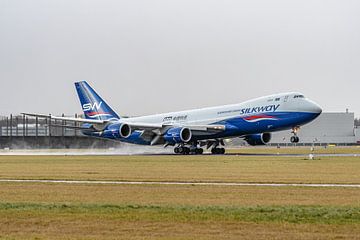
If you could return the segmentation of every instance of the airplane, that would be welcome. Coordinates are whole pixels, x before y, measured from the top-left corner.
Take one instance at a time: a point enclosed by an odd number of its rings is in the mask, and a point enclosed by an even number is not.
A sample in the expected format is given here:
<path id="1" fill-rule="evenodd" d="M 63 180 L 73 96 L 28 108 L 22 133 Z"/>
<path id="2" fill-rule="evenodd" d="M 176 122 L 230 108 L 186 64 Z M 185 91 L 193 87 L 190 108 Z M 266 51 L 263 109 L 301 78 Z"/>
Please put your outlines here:
<path id="1" fill-rule="evenodd" d="M 47 118 L 80 124 L 82 126 L 58 125 L 54 126 L 80 129 L 85 136 L 109 139 L 133 144 L 173 146 L 175 154 L 203 154 L 203 147 L 210 149 L 212 154 L 225 154 L 224 140 L 237 137 L 243 138 L 250 146 L 264 145 L 270 142 L 272 132 L 286 130 L 292 130 L 291 143 L 299 143 L 297 133 L 300 127 L 314 120 L 321 114 L 322 110 L 320 106 L 300 93 L 294 92 L 281 93 L 257 98 L 242 103 L 175 112 L 136 117 L 120 117 L 95 91 L 86 81 L 75 82 L 75 85 L 85 118 L 60 117 L 49 115 L 23 113 L 24 115 Z"/>

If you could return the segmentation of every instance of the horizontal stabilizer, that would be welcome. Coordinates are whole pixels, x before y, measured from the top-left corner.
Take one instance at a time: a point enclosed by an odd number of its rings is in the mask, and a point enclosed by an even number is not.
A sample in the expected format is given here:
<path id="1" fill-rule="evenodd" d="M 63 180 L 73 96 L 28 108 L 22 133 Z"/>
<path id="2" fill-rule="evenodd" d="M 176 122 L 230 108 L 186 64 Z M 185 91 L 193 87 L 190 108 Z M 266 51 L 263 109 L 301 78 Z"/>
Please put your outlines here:
<path id="1" fill-rule="evenodd" d="M 65 128 L 79 130 L 93 131 L 97 131 L 97 130 L 90 128 L 89 128 L 78 126 L 65 125 L 53 124 L 49 125 L 49 124 L 45 126 L 54 127 Z"/>
<path id="2" fill-rule="evenodd" d="M 24 113 L 20 113 L 26 116 L 36 117 L 43 118 L 47 118 L 51 119 L 58 120 L 66 121 L 83 123 L 98 124 L 105 124 L 109 122 L 110 121 L 105 120 L 89 119 L 80 118 L 64 117 L 60 117 L 49 115 L 42 114 Z"/>

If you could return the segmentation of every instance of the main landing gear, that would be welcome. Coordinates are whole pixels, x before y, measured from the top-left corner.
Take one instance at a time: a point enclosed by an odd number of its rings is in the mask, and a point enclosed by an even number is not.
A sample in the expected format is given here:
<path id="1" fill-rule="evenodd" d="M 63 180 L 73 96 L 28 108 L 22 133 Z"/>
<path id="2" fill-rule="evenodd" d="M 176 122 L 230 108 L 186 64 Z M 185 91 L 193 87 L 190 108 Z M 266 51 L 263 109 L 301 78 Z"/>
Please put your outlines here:
<path id="1" fill-rule="evenodd" d="M 186 147 L 181 145 L 174 148 L 174 153 L 177 154 L 188 155 L 190 154 L 199 155 L 203 154 L 203 149 L 201 148 L 195 147 L 197 146 L 193 147 Z"/>
<path id="2" fill-rule="evenodd" d="M 300 127 L 294 127 L 292 130 L 293 136 L 291 136 L 290 141 L 292 143 L 298 143 L 299 141 L 299 137 L 297 135 L 298 130 L 299 132 Z"/>
<path id="3" fill-rule="evenodd" d="M 225 154 L 225 148 L 220 148 L 214 147 L 216 148 L 212 148 L 211 151 L 212 154 Z"/>
<path id="4" fill-rule="evenodd" d="M 174 152 L 175 154 L 184 155 L 188 155 L 190 154 L 195 155 L 199 155 L 203 154 L 203 146 L 207 145 L 207 149 L 211 149 L 211 153 L 215 155 L 215 154 L 218 155 L 225 154 L 225 148 L 218 146 L 224 146 L 224 142 L 221 140 L 215 140 L 217 141 L 206 142 L 208 143 L 200 142 L 192 142 L 191 146 L 189 147 L 185 146 L 185 144 L 180 144 L 174 148 Z"/>
<path id="5" fill-rule="evenodd" d="M 224 142 L 221 138 L 221 140 L 217 140 L 210 142 L 208 142 L 208 148 L 212 147 L 211 152 L 213 154 L 225 154 L 225 148 L 221 147 L 219 149 L 219 146 L 225 146 Z"/>

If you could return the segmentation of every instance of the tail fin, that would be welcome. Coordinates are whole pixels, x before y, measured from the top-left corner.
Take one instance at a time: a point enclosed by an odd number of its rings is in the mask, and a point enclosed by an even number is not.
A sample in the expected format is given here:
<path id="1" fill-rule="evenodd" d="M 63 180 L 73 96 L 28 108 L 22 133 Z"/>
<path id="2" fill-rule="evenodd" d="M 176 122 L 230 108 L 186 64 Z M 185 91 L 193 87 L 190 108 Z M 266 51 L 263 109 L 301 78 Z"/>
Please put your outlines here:
<path id="1" fill-rule="evenodd" d="M 85 117 L 87 119 L 107 120 L 114 119 L 120 119 L 119 117 L 110 107 L 90 86 L 86 81 L 82 81 L 80 82 L 76 82 L 75 84 L 76 88 Z"/>

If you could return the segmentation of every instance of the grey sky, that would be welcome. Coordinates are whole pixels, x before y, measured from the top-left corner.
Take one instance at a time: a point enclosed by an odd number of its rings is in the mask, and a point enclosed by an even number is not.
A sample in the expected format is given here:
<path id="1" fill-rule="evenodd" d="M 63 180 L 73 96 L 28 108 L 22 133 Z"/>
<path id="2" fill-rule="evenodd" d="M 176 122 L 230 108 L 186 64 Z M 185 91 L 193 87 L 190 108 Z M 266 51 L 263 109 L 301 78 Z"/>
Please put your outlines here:
<path id="1" fill-rule="evenodd" d="M 0 114 L 25 112 L 74 114 L 81 111 L 73 84 L 77 80 L 86 79 L 120 114 L 140 115 L 239 102 L 263 95 L 287 91 L 300 91 L 320 104 L 325 111 L 343 111 L 348 108 L 360 116 L 359 90 L 360 86 L 360 1 L 302 0 L 250 0 L 246 1 L 212 0 L 154 0 L 103 1 L 85 0 L 38 1 L 0 0 Z"/>

